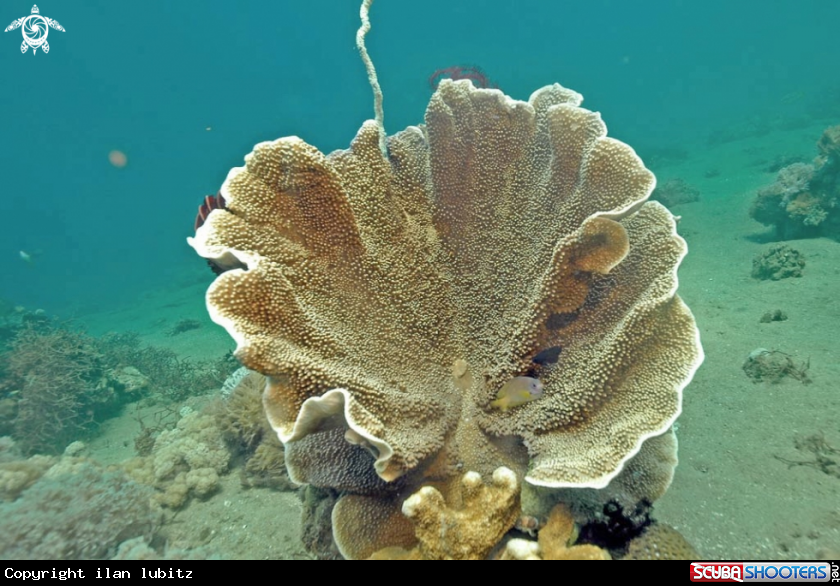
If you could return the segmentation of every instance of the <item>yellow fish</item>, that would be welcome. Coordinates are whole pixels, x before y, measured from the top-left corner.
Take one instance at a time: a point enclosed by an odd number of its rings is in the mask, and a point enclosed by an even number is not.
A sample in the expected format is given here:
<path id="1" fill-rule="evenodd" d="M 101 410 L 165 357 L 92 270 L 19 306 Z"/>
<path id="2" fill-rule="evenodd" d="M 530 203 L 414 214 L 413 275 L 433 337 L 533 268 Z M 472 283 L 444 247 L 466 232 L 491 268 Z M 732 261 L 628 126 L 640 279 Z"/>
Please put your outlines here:
<path id="1" fill-rule="evenodd" d="M 518 376 L 506 382 L 498 392 L 496 399 L 489 404 L 494 408 L 498 408 L 505 412 L 510 409 L 537 399 L 543 395 L 544 387 L 542 383 L 536 378 L 522 376 Z"/>

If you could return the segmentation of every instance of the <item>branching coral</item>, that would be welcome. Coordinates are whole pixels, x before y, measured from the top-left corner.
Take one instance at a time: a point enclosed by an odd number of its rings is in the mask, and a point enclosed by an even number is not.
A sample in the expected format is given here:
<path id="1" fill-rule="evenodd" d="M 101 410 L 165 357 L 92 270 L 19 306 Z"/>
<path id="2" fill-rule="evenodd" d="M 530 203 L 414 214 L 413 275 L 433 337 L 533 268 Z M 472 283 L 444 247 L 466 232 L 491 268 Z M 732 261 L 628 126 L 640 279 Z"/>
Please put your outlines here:
<path id="1" fill-rule="evenodd" d="M 0 355 L 0 432 L 13 434 L 25 452 L 58 452 L 68 443 L 92 429 L 97 423 L 114 414 L 125 403 L 139 399 L 153 389 L 171 399 L 217 386 L 232 369 L 232 361 L 226 358 L 211 362 L 193 363 L 179 359 L 173 352 L 151 347 L 141 348 L 137 334 L 111 334 L 98 338 L 49 323 L 19 329 L 8 350 Z"/>
<path id="2" fill-rule="evenodd" d="M 81 333 L 59 328 L 41 329 L 28 328 L 19 332 L 10 349 L 3 357 L 6 376 L 10 387 L 14 387 L 16 404 L 13 414 L 12 434 L 25 452 L 32 453 L 36 451 L 57 452 L 79 435 L 89 429 L 97 410 L 106 408 L 114 403 L 113 392 L 99 385 L 103 372 L 98 353 L 92 344 L 92 339 Z"/>
<path id="3" fill-rule="evenodd" d="M 469 82 L 444 80 L 430 100 L 424 126 L 409 128 L 389 138 L 383 155 L 378 124 L 365 122 L 349 149 L 325 155 L 295 136 L 258 144 L 243 167 L 231 170 L 221 189 L 227 208 L 213 210 L 190 243 L 199 254 L 224 270 L 206 294 L 210 316 L 233 336 L 241 363 L 268 376 L 264 400 L 268 417 L 287 450 L 291 478 L 381 499 L 387 510 L 429 479 L 450 479 L 469 469 L 486 476 L 505 465 L 534 485 L 557 487 L 604 487 L 649 438 L 665 432 L 680 413 L 682 391 L 703 358 L 692 313 L 676 295 L 676 269 L 686 250 L 671 214 L 658 203 L 645 203 L 656 181 L 629 146 L 609 138 L 599 114 L 580 108 L 581 95 L 555 84 L 536 91 L 527 103 L 510 99 L 497 90 L 474 88 Z M 507 382 L 518 376 L 538 377 L 544 388 L 543 396 L 503 411 L 490 405 Z M 325 446 L 342 460 L 311 456 Z"/>
<path id="4" fill-rule="evenodd" d="M 147 379 L 147 386 L 158 396 L 169 402 L 178 402 L 188 397 L 219 387 L 233 371 L 241 365 L 228 354 L 214 360 L 193 361 L 188 359 L 180 358 L 173 350 L 152 346 L 142 346 L 138 333 L 131 332 L 108 333 L 94 341 L 106 367 L 118 373 L 129 367 L 136 369 Z"/>

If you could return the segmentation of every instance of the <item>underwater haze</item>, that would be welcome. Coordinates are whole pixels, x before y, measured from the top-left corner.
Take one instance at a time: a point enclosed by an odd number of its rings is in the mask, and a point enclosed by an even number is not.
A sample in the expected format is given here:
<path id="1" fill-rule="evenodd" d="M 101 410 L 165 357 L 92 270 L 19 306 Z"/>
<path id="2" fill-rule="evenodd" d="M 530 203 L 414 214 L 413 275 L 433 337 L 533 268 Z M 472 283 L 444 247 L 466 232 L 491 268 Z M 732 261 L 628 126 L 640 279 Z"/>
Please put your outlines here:
<path id="1" fill-rule="evenodd" d="M 228 315 L 205 296 L 218 273 L 231 268 L 203 248 L 195 228 L 200 207 L 259 143 L 296 135 L 325 154 L 348 147 L 364 122 L 374 118 L 374 95 L 356 45 L 360 0 L 119 2 L 4 0 L 0 9 L 0 92 L 0 276 L 0 559 L 352 559 L 329 516 L 338 494 L 358 496 L 341 483 L 299 487 L 286 468 L 288 428 L 264 415 L 274 393 L 300 391 L 270 368 L 253 367 L 256 355 L 294 330 L 292 308 L 248 352 L 235 352 L 252 342 L 230 314 L 276 315 L 251 303 L 248 286 L 234 287 Z M 656 358 L 673 357 L 651 386 L 667 386 L 674 412 L 663 428 L 643 435 L 635 449 L 677 432 L 680 459 L 672 483 L 604 530 L 607 511 L 566 511 L 570 540 L 575 521 L 587 555 L 638 558 L 666 550 L 681 559 L 840 560 L 840 188 L 840 2 L 776 0 L 375 0 L 366 44 L 384 94 L 384 127 L 389 136 L 420 123 L 441 78 L 466 78 L 522 101 L 554 82 L 583 94 L 583 108 L 601 113 L 610 137 L 631 146 L 656 177 L 655 204 L 610 209 L 621 222 L 642 210 L 659 210 L 670 247 L 688 246 L 685 259 L 664 245 L 651 263 L 669 278 L 679 269 L 677 323 L 673 338 L 650 337 Z M 443 365 L 449 386 L 486 385 L 474 411 L 487 427 L 558 397 L 549 376 L 573 351 L 563 340 L 498 363 L 515 371 L 471 377 L 466 359 Z M 295 410 L 321 392 L 375 393 L 377 381 L 406 393 L 399 367 L 450 343 L 401 346 L 391 377 L 353 371 L 346 384 L 328 386 L 294 351 L 336 352 L 329 375 L 356 359 L 353 343 L 378 339 L 362 330 L 380 318 L 371 294 L 369 323 L 343 338 L 354 322 L 294 340 L 290 364 L 326 388 L 294 397 Z M 624 255 L 615 266 L 567 270 L 577 280 L 568 309 L 539 307 L 543 321 L 516 329 L 560 337 L 612 299 Z M 394 503 L 420 486 L 419 474 L 389 485 L 371 471 L 380 446 L 343 419 L 339 466 L 352 459 Z M 532 541 L 558 511 L 522 515 L 500 534 Z M 520 258 L 523 276 L 553 244 L 539 224 L 526 235 L 537 244 Z M 49 48 L 27 46 L 25 17 L 37 14 L 61 24 L 28 34 L 47 34 Z M 677 463 L 636 473 L 632 449 L 617 465 L 625 476 L 668 475 Z M 516 457 L 533 457 L 534 443 L 498 424 Z M 408 306 L 434 286 L 431 279 L 393 296 Z M 509 300 L 487 286 L 487 306 L 502 307 Z M 469 343 L 517 347 L 514 340 L 487 337 Z M 640 363 L 626 367 L 644 379 L 650 363 L 639 349 Z M 424 452 L 413 461 L 423 473 L 437 457 Z M 439 318 L 416 310 L 417 331 Z M 503 557 L 501 539 L 477 557 Z M 573 366 L 569 380 L 602 380 Z M 629 192 L 649 175 L 641 173 L 615 191 Z M 545 431 L 543 419 L 524 425 L 534 436 Z M 436 397 L 412 397 L 419 405 L 446 405 Z M 310 283 L 301 279 L 288 286 L 292 298 Z M 528 281 L 510 296 L 543 290 Z M 654 394 L 634 403 L 656 410 Z M 501 260 L 509 245 L 490 240 Z M 86 523 L 93 509 L 102 517 L 95 528 Z M 518 271 L 498 280 L 518 284 Z M 481 292 L 487 284 L 464 279 Z"/>
<path id="2" fill-rule="evenodd" d="M 228 172 L 258 142 L 296 134 L 325 152 L 345 147 L 362 121 L 372 117 L 370 90 L 353 42 L 359 14 L 354 0 L 315 0 L 304 2 L 68 2 L 38 5 L 42 14 L 58 20 L 67 31 L 49 33 L 50 54 L 19 54 L 20 32 L 1 34 L 0 67 L 5 81 L 0 88 L 4 125 L 0 139 L 0 160 L 6 180 L 0 238 L 1 295 L 26 305 L 64 312 L 130 302 L 139 292 L 180 282 L 198 262 L 185 243 L 203 195 L 215 193 Z M 435 70 L 457 65 L 478 65 L 510 96 L 525 100 L 535 88 L 555 81 L 583 93 L 586 107 L 604 112 L 611 134 L 643 152 L 646 145 L 703 143 L 711 130 L 763 118 L 789 118 L 840 108 L 840 88 L 832 73 L 840 53 L 835 38 L 840 4 L 829 0 L 807 2 L 753 1 L 548 2 L 533 0 L 432 1 L 424 2 L 379 1 L 369 44 L 384 92 L 389 133 L 420 122 L 431 91 L 427 80 Z M 5 22 L 29 14 L 31 5 L 3 3 Z M 115 169 L 107 160 L 112 149 L 126 153 L 127 166 Z M 20 260 L 20 251 L 37 254 L 32 267 Z"/>

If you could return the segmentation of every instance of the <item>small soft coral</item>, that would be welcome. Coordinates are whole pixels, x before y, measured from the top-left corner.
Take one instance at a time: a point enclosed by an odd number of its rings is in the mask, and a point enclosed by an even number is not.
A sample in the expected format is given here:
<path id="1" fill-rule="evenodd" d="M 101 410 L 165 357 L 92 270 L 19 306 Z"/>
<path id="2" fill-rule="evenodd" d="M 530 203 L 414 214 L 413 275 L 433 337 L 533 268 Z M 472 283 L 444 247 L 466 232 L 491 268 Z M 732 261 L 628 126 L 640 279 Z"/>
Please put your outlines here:
<path id="1" fill-rule="evenodd" d="M 262 401 L 262 393 L 267 379 L 264 375 L 243 368 L 234 373 L 223 386 L 222 395 L 213 405 L 212 412 L 226 438 L 239 449 L 245 452 L 252 453 L 268 435 L 274 435 L 263 410 Z"/>
<path id="2" fill-rule="evenodd" d="M 564 505 L 558 504 L 551 512 L 545 526 L 539 531 L 538 540 L 542 560 L 611 560 L 609 553 L 594 545 L 586 544 L 574 545 L 578 534 L 574 520 L 569 509 Z"/>
<path id="3" fill-rule="evenodd" d="M 217 422 L 234 454 L 246 460 L 241 472 L 241 479 L 244 486 L 268 486 L 282 490 L 287 490 L 293 487 L 286 470 L 284 448 L 269 424 L 262 405 L 262 392 L 266 383 L 266 377 L 259 373 L 243 368 L 235 372 L 224 384 L 220 398 L 213 405 L 212 410 Z"/>
<path id="4" fill-rule="evenodd" d="M 591 544 L 574 544 L 578 536 L 578 529 L 569 508 L 562 504 L 558 504 L 552 510 L 544 526 L 540 529 L 537 541 L 515 538 L 508 541 L 500 554 L 500 560 L 610 560 L 611 557 L 607 551 Z"/>

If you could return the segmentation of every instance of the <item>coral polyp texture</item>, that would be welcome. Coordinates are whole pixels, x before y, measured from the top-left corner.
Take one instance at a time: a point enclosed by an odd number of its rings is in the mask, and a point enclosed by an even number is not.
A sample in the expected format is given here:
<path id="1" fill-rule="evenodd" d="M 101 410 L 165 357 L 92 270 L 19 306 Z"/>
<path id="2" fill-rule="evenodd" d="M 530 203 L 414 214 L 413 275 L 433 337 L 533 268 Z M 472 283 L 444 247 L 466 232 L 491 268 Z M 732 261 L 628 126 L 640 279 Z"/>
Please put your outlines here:
<path id="1" fill-rule="evenodd" d="M 608 137 L 600 115 L 580 107 L 582 96 L 557 84 L 537 90 L 527 102 L 511 99 L 498 90 L 474 88 L 469 81 L 443 80 L 430 101 L 423 126 L 411 127 L 387 139 L 387 158 L 378 147 L 379 127 L 372 121 L 364 123 L 349 148 L 325 155 L 295 136 L 258 144 L 241 167 L 231 170 L 221 189 L 227 209 L 214 209 L 189 243 L 222 272 L 206 294 L 209 313 L 236 340 L 239 361 L 269 378 L 263 398 L 270 423 L 286 445 L 292 480 L 330 487 L 332 474 L 343 490 L 375 497 L 416 489 L 426 480 L 446 481 L 470 469 L 488 478 L 502 465 L 536 486 L 604 488 L 648 438 L 666 432 L 680 413 L 682 392 L 703 358 L 693 315 L 677 295 L 677 268 L 687 249 L 671 215 L 661 204 L 647 201 L 656 181 L 630 146 Z M 516 376 L 538 379 L 540 392 L 503 410 L 492 405 L 501 389 Z M 324 457 L 305 457 L 321 449 L 347 462 L 355 454 L 354 469 Z"/>

